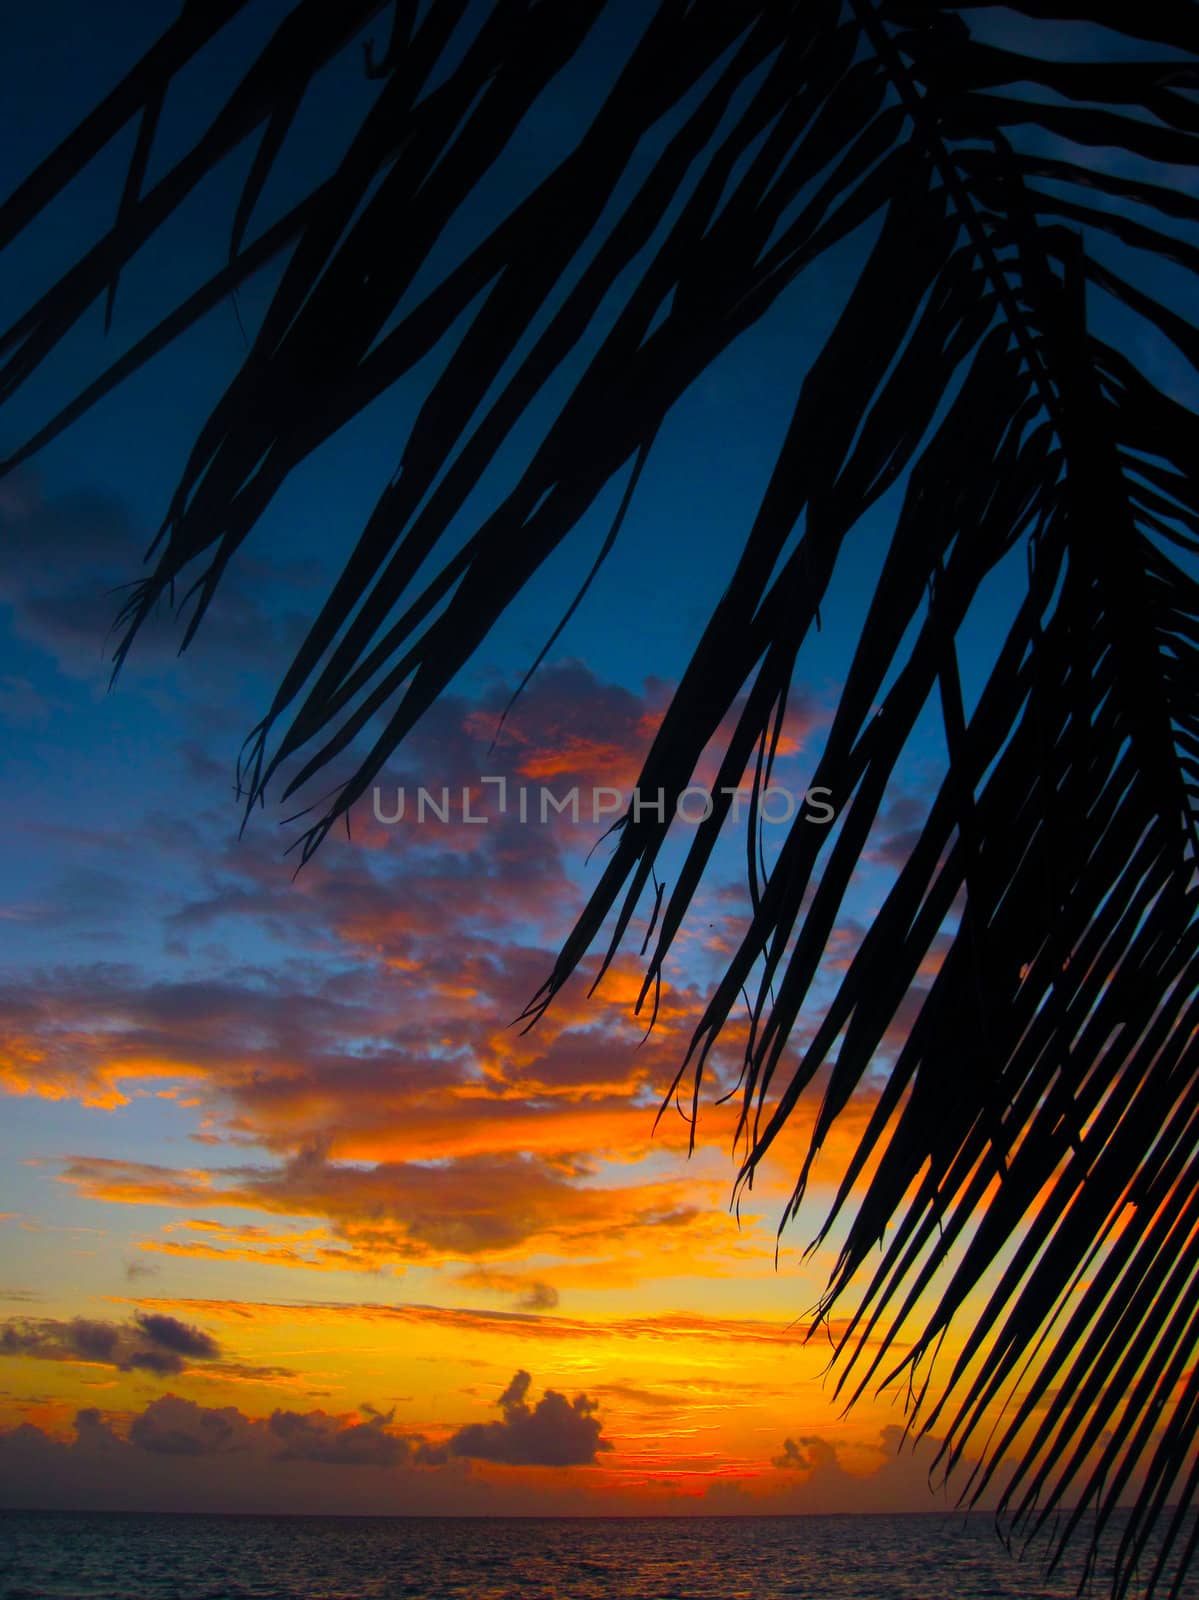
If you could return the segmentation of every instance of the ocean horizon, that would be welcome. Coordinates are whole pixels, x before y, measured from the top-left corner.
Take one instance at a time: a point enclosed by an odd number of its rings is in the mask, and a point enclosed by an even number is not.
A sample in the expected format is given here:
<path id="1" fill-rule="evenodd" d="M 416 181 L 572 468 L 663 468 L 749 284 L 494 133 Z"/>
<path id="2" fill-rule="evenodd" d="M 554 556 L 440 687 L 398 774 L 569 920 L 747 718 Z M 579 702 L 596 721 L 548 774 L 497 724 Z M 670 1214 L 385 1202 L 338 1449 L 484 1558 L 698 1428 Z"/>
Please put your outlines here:
<path id="1" fill-rule="evenodd" d="M 1085 1540 L 1050 1574 L 1042 1542 L 1018 1556 L 1003 1547 L 990 1512 L 951 1511 L 543 1516 L 312 1515 L 193 1511 L 77 1511 L 1 1510 L 0 1600 L 795 1600 L 1064 1600 L 1078 1593 Z M 1104 1596 L 1122 1517 L 1107 1530 L 1086 1594 Z M 1179 1600 L 1199 1600 L 1198 1574 L 1180 1586 Z M 1135 1598 L 1152 1565 L 1148 1562 L 1129 1593 Z"/>

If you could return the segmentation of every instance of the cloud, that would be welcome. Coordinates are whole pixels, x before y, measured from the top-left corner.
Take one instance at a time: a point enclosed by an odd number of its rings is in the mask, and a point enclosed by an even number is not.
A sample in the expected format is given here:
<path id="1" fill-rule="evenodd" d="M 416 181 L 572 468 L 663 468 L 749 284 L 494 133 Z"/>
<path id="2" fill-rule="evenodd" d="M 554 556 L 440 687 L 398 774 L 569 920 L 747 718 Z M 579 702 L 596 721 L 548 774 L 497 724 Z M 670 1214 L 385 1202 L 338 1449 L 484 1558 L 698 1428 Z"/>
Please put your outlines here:
<path id="1" fill-rule="evenodd" d="M 602 1424 L 592 1415 L 598 1404 L 580 1393 L 569 1403 L 561 1393 L 548 1388 L 533 1409 L 525 1400 L 532 1381 L 528 1372 L 519 1370 L 497 1402 L 503 1417 L 499 1422 L 469 1424 L 459 1429 L 449 1440 L 446 1448 L 450 1454 L 514 1466 L 567 1466 L 595 1464 L 598 1452 L 612 1449 L 611 1443 L 602 1437 Z"/>
<path id="2" fill-rule="evenodd" d="M 610 1288 L 650 1277 L 739 1275 L 772 1262 L 774 1235 L 746 1213 L 741 1231 L 726 1209 L 734 1170 L 725 1157 L 738 1107 L 704 1108 L 701 1161 L 675 1177 L 663 1158 L 684 1149 L 690 1129 L 673 1114 L 654 1129 L 654 1114 L 707 1000 L 707 986 L 684 972 L 664 984 L 655 1032 L 645 1044 L 629 1012 L 643 980 L 641 961 L 619 957 L 595 998 L 586 997 L 593 960 L 528 1036 L 508 1026 L 549 971 L 560 927 L 582 901 L 582 887 L 567 869 L 566 826 L 461 828 L 473 844 L 432 828 L 380 830 L 396 848 L 346 846 L 333 838 L 294 884 L 276 839 L 257 834 L 228 849 L 189 807 L 145 836 L 171 855 L 186 891 L 169 901 L 173 936 L 253 938 L 254 960 L 216 959 L 175 978 L 103 961 L 15 974 L 0 984 L 0 1084 L 11 1092 L 112 1110 L 155 1096 L 155 1127 L 167 1118 L 221 1158 L 173 1168 L 84 1150 L 60 1175 L 85 1199 L 140 1206 L 228 1207 L 325 1223 L 326 1238 L 139 1238 L 137 1251 L 176 1270 L 374 1272 L 469 1262 L 512 1271 L 512 1305 L 526 1313 L 553 1311 L 556 1295 L 579 1285 Z M 636 692 L 606 684 L 575 662 L 538 675 L 497 758 L 510 778 L 598 781 L 623 775 L 669 696 L 662 684 Z M 480 698 L 447 702 L 437 735 L 410 747 L 419 764 L 443 761 L 447 783 L 479 775 L 481 715 L 489 738 L 507 690 L 495 685 Z M 736 1018 L 707 1066 L 714 1092 L 728 1086 L 745 1030 Z M 286 939 L 287 965 L 258 964 L 264 930 Z M 812 1125 L 820 1084 L 791 1119 L 796 1141 Z M 852 1106 L 824 1147 L 829 1162 L 856 1113 Z M 549 1255 L 570 1265 L 532 1272 L 526 1264 Z M 791 1151 L 785 1138 L 777 1147 L 790 1192 Z M 764 1172 L 757 1193 L 769 1196 L 772 1174 Z M 581 857 L 586 829 L 571 831 Z M 251 1152 L 237 1166 L 227 1152 Z"/>
<path id="3" fill-rule="evenodd" d="M 372 1407 L 365 1420 L 350 1427 L 343 1427 L 337 1419 L 320 1411 L 302 1413 L 277 1409 L 270 1418 L 268 1425 L 273 1436 L 281 1442 L 283 1459 L 305 1460 L 340 1466 L 391 1466 L 407 1460 L 410 1453 L 409 1443 L 401 1436 L 386 1430 L 395 1412 L 381 1414 Z"/>
<path id="4" fill-rule="evenodd" d="M 899 1452 L 900 1428 L 886 1428 L 875 1443 L 836 1442 L 795 1430 L 772 1471 L 763 1462 L 689 1448 L 695 1429 L 686 1427 L 679 1450 L 667 1457 L 623 1444 L 610 1464 L 601 1458 L 610 1445 L 601 1435 L 592 1400 L 580 1394 L 572 1404 L 551 1387 L 531 1406 L 529 1374 L 521 1369 L 500 1396 L 501 1422 L 470 1424 L 439 1443 L 394 1425 L 394 1414 L 365 1401 L 349 1414 L 286 1410 L 254 1417 L 231 1405 L 208 1407 L 167 1392 L 134 1413 L 83 1408 L 74 1413 L 74 1437 L 56 1437 L 30 1422 L 0 1433 L 0 1504 L 17 1507 L 375 1514 L 528 1514 L 531 1484 L 546 1514 L 663 1509 L 684 1513 L 745 1512 L 916 1511 L 930 1508 L 924 1468 L 937 1440 Z M 609 1385 L 608 1390 L 644 1410 L 654 1396 L 631 1386 Z M 546 1467 L 592 1465 L 594 1474 L 546 1473 Z M 674 1423 L 660 1411 L 654 1421 L 667 1437 Z"/>
<path id="5" fill-rule="evenodd" d="M 835 1448 L 819 1437 L 807 1436 L 797 1441 L 789 1437 L 785 1439 L 782 1455 L 772 1458 L 771 1465 L 781 1470 L 810 1472 L 836 1465 L 837 1457 Z"/>
<path id="6" fill-rule="evenodd" d="M 277 1411 L 267 1417 L 253 1417 L 232 1406 L 208 1407 L 168 1392 L 134 1414 L 83 1408 L 74 1413 L 74 1438 L 61 1439 L 28 1422 L 0 1434 L 0 1505 L 19 1507 L 387 1514 L 400 1505 L 417 1512 L 494 1510 L 489 1483 L 477 1479 L 467 1462 L 451 1460 L 420 1433 L 403 1434 L 391 1428 L 392 1415 L 365 1403 L 356 1415 L 334 1416 L 323 1411 Z"/>
<path id="7" fill-rule="evenodd" d="M 513 1297 L 518 1311 L 539 1312 L 555 1310 L 559 1303 L 559 1290 L 546 1282 L 520 1274 L 495 1271 L 484 1268 L 471 1268 L 459 1274 L 456 1281 L 465 1287 L 479 1289 Z"/>
<path id="8" fill-rule="evenodd" d="M 134 1418 L 129 1431 L 129 1441 L 142 1449 L 155 1454 L 197 1456 L 223 1453 L 239 1447 L 246 1447 L 252 1437 L 252 1425 L 235 1407 L 207 1408 L 187 1399 L 172 1395 L 164 1395 L 151 1402 L 142 1413 Z"/>
<path id="9" fill-rule="evenodd" d="M 533 1280 L 518 1298 L 516 1303 L 519 1309 L 537 1312 L 556 1308 L 559 1302 L 559 1292 L 551 1285 L 539 1281 Z"/>
<path id="10" fill-rule="evenodd" d="M 212 1338 L 197 1328 L 191 1327 L 168 1315 L 139 1313 L 136 1319 L 138 1327 L 156 1346 L 178 1356 L 196 1359 L 210 1359 L 219 1355 L 219 1348 Z"/>
<path id="11" fill-rule="evenodd" d="M 144 1370 L 164 1377 L 181 1372 L 191 1362 L 215 1361 L 222 1354 L 218 1342 L 200 1329 L 166 1314 L 138 1312 L 130 1323 L 119 1324 L 80 1317 L 68 1320 L 13 1317 L 0 1324 L 0 1355 L 21 1356 L 50 1361 L 79 1361 L 109 1365 L 121 1370 Z"/>
<path id="12" fill-rule="evenodd" d="M 805 1343 L 804 1327 L 791 1318 L 773 1320 L 677 1312 L 611 1317 L 571 1317 L 522 1311 L 450 1307 L 410 1302 L 403 1303 L 288 1300 L 284 1303 L 264 1301 L 141 1297 L 139 1303 L 200 1315 L 236 1327 L 315 1323 L 335 1326 L 358 1321 L 366 1323 L 413 1323 L 456 1331 L 472 1339 L 488 1335 L 559 1342 L 585 1341 L 589 1345 L 624 1340 L 640 1345 L 661 1343 L 675 1348 L 685 1342 L 705 1347 L 704 1365 L 717 1350 L 727 1355 L 741 1348 L 785 1349 L 797 1360 L 808 1350 L 817 1371 L 826 1360 L 816 1347 Z M 822 1326 L 835 1341 L 846 1331 L 847 1323 L 834 1318 Z M 908 1347 L 901 1341 L 892 1341 L 892 1348 L 902 1350 Z M 720 1393 L 730 1386 L 721 1381 Z"/>
<path id="13" fill-rule="evenodd" d="M 585 1464 L 608 1447 L 583 1395 L 571 1405 L 550 1389 L 531 1411 L 526 1402 L 528 1375 L 518 1374 L 503 1396 L 504 1423 L 483 1426 L 505 1430 L 501 1450 L 467 1451 L 394 1426 L 394 1412 L 365 1401 L 351 1414 L 277 1409 L 267 1416 L 251 1416 L 232 1405 L 206 1406 L 168 1391 L 134 1413 L 83 1408 L 74 1413 L 74 1438 L 59 1438 L 28 1422 L 0 1433 L 0 1504 L 16 1507 L 360 1513 L 394 1513 L 398 1506 L 416 1513 L 508 1513 L 527 1508 L 527 1485 L 487 1464 L 528 1466 Z M 563 1487 L 572 1497 L 556 1503 L 550 1486 L 544 1492 L 559 1509 L 580 1512 L 586 1504 L 565 1478 Z"/>
<path id="14" fill-rule="evenodd" d="M 0 576 L 0 604 L 11 606 L 15 632 L 53 657 L 60 671 L 69 677 L 99 681 L 107 677 L 115 642 L 114 620 L 132 584 L 148 572 L 143 560 L 150 530 L 137 528 L 125 502 L 109 493 L 89 488 L 47 496 L 34 472 L 20 470 L 0 486 L 0 527 L 4 534 L 6 558 Z M 233 659 L 242 673 L 247 663 L 279 667 L 303 637 L 304 619 L 297 610 L 264 609 L 263 594 L 278 594 L 281 580 L 298 590 L 310 581 L 314 568 L 294 563 L 273 569 L 269 585 L 263 565 L 244 558 L 235 565 L 200 634 L 209 688 L 215 676 L 235 681 L 235 669 L 222 663 L 222 655 Z M 172 666 L 183 628 L 166 605 L 147 621 L 128 662 L 131 671 Z"/>
<path id="15" fill-rule="evenodd" d="M 752 1241 L 726 1210 L 728 1181 L 693 1177 L 606 1184 L 587 1181 L 588 1172 L 541 1155 L 443 1155 L 437 1160 L 375 1163 L 332 1162 L 318 1143 L 278 1166 L 223 1167 L 217 1183 L 208 1173 L 91 1157 L 69 1159 L 61 1177 L 87 1197 L 111 1202 L 186 1207 L 234 1206 L 288 1216 L 329 1219 L 344 1249 L 309 1243 L 304 1259 L 275 1245 L 224 1250 L 206 1243 L 150 1242 L 149 1248 L 169 1255 L 376 1270 L 385 1266 L 479 1260 L 547 1250 L 572 1258 L 617 1252 L 627 1245 L 640 1243 L 642 1273 L 651 1259 L 664 1270 L 668 1259 L 689 1272 L 701 1256 L 743 1269 L 749 1249 L 769 1257 L 769 1240 Z M 529 1279 L 520 1286 L 529 1310 L 549 1307 L 548 1293 Z"/>
<path id="16" fill-rule="evenodd" d="M 139 539 L 123 506 L 113 497 L 87 490 L 47 499 L 32 474 L 23 473 L 8 481 L 0 494 L 0 522 L 4 527 L 8 554 L 0 580 L 0 601 L 12 607 L 18 633 L 55 656 L 61 668 L 75 676 L 94 676 L 103 668 L 103 648 L 121 598 L 108 591 L 117 583 L 136 576 L 140 558 Z"/>
<path id="17" fill-rule="evenodd" d="M 904 1429 L 894 1424 L 883 1427 L 873 1441 L 832 1441 L 820 1435 L 805 1433 L 785 1437 L 781 1454 L 771 1457 L 771 1466 L 782 1475 L 781 1484 L 790 1509 L 801 1512 L 822 1513 L 844 1511 L 876 1512 L 929 1510 L 935 1508 L 939 1500 L 931 1500 L 928 1467 L 941 1441 L 931 1437 L 905 1440 Z M 966 1461 L 954 1481 L 959 1487 L 969 1476 L 973 1462 Z M 982 1505 L 992 1506 L 1002 1482 L 988 1491 Z M 953 1504 L 953 1494 L 941 1489 L 940 1505 Z"/>

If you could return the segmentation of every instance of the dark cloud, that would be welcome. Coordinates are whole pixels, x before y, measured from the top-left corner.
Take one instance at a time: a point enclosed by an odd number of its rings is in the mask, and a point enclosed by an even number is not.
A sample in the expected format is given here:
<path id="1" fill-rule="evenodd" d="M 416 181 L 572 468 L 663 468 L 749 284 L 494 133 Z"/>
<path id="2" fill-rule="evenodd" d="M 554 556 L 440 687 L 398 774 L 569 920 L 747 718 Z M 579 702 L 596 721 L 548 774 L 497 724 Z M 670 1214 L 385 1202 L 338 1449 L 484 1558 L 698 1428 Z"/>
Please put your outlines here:
<path id="1" fill-rule="evenodd" d="M 809 1472 L 833 1466 L 837 1459 L 834 1447 L 819 1437 L 807 1436 L 797 1441 L 789 1437 L 784 1440 L 783 1454 L 772 1458 L 772 1465 L 778 1469 Z"/>
<path id="2" fill-rule="evenodd" d="M 552 1310 L 559 1305 L 559 1292 L 551 1285 L 537 1280 L 531 1282 L 527 1290 L 518 1297 L 517 1304 L 520 1309 L 528 1311 Z"/>
<path id="3" fill-rule="evenodd" d="M 386 1431 L 395 1411 L 382 1414 L 372 1407 L 365 1420 L 348 1428 L 341 1426 L 338 1419 L 320 1411 L 302 1413 L 277 1409 L 267 1423 L 272 1434 L 284 1446 L 280 1457 L 285 1460 L 303 1460 L 338 1466 L 390 1466 L 402 1464 L 409 1459 L 410 1447 L 405 1437 Z"/>
<path id="4" fill-rule="evenodd" d="M 528 1512 L 527 1484 L 508 1472 L 483 1470 L 418 1434 L 390 1433 L 386 1413 L 364 1404 L 355 1416 L 337 1417 L 321 1412 L 276 1412 L 272 1418 L 253 1418 L 230 1406 L 209 1408 L 166 1393 L 134 1416 L 89 1407 L 76 1412 L 74 1438 L 60 1439 L 27 1422 L 0 1434 L 0 1506 L 26 1508 L 305 1514 L 394 1515 L 398 1508 L 412 1515 L 514 1515 Z M 589 1510 L 584 1487 L 567 1474 L 541 1485 L 538 1505 L 549 1514 L 577 1515 Z M 625 1495 L 618 1507 L 629 1514 L 639 1509 L 634 1497 Z"/>
<path id="5" fill-rule="evenodd" d="M 119 636 L 113 623 L 133 584 L 146 576 L 144 557 L 153 530 L 136 526 L 127 504 L 111 494 L 91 489 L 47 496 L 33 472 L 15 473 L 0 489 L 0 533 L 6 549 L 0 579 L 0 603 L 11 607 L 15 632 L 53 657 L 60 671 L 74 678 L 102 680 L 111 669 L 111 654 Z M 202 629 L 204 677 L 209 687 L 229 673 L 220 660 L 234 645 L 237 662 L 280 668 L 304 637 L 308 590 L 316 570 L 311 563 L 242 561 L 236 564 Z M 130 669 L 168 667 L 175 661 L 183 627 L 165 603 L 149 618 L 130 657 Z M 285 610 L 263 608 L 263 594 L 279 594 L 282 585 L 294 603 Z"/>
<path id="6" fill-rule="evenodd" d="M 548 1388 L 534 1408 L 529 1408 L 526 1397 L 532 1381 L 528 1372 L 518 1371 L 498 1401 L 504 1420 L 497 1422 L 468 1424 L 456 1432 L 446 1445 L 450 1454 L 510 1465 L 531 1466 L 567 1466 L 595 1464 L 598 1452 L 612 1449 L 612 1445 L 602 1437 L 600 1421 L 592 1415 L 597 1404 L 580 1393 L 570 1402 L 558 1392 Z"/>
<path id="7" fill-rule="evenodd" d="M 364 1406 L 365 1421 L 313 1413 L 275 1413 L 274 1418 L 253 1418 L 233 1406 L 207 1407 L 168 1392 L 131 1417 L 87 1407 L 76 1412 L 74 1440 L 61 1440 L 28 1423 L 0 1433 L 0 1505 L 18 1507 L 285 1512 L 372 1514 L 395 1512 L 399 1492 L 405 1506 L 425 1513 L 444 1509 L 447 1491 L 455 1504 L 477 1511 L 489 1508 L 492 1490 L 474 1480 L 466 1462 L 447 1462 L 440 1473 L 427 1471 L 435 1454 L 421 1437 L 386 1434 L 387 1414 Z M 351 1474 L 339 1470 L 348 1463 L 361 1467 Z"/>
<path id="8" fill-rule="evenodd" d="M 521 1274 L 498 1271 L 482 1267 L 473 1267 L 459 1274 L 458 1281 L 465 1286 L 512 1297 L 517 1310 L 528 1312 L 542 1312 L 556 1309 L 559 1303 L 559 1294 L 556 1288 L 546 1282 Z"/>
<path id="9" fill-rule="evenodd" d="M 207 1359 L 219 1355 L 219 1349 L 214 1340 L 201 1330 L 183 1323 L 174 1317 L 158 1313 L 139 1314 L 136 1320 L 143 1333 L 159 1347 L 182 1356 L 198 1359 Z"/>
<path id="10" fill-rule="evenodd" d="M 134 1419 L 129 1432 L 130 1442 L 147 1451 L 157 1454 L 180 1456 L 199 1456 L 223 1453 L 248 1444 L 252 1436 L 252 1425 L 235 1407 L 207 1408 L 175 1395 L 165 1395 L 154 1400 Z"/>
<path id="11" fill-rule="evenodd" d="M 782 1453 L 771 1458 L 771 1465 L 782 1474 L 780 1481 L 790 1510 L 806 1513 L 873 1512 L 928 1510 L 936 1503 L 929 1498 L 929 1468 L 941 1441 L 929 1436 L 913 1441 L 899 1425 L 885 1426 L 874 1440 L 845 1438 L 835 1442 L 818 1435 L 797 1433 L 784 1439 Z M 962 1481 L 968 1480 L 974 1463 L 970 1461 L 961 1463 Z M 720 1506 L 720 1494 L 707 1496 L 713 1510 L 734 1508 Z M 995 1490 L 991 1490 L 982 1504 L 993 1505 Z M 1002 1470 L 995 1483 L 1002 1487 Z"/>
<path id="12" fill-rule="evenodd" d="M 922 793 L 901 793 L 894 796 L 882 808 L 867 845 L 866 859 L 898 870 L 904 866 L 922 834 L 935 797 L 935 784 Z"/>
<path id="13" fill-rule="evenodd" d="M 162 1376 L 176 1374 L 193 1361 L 215 1361 L 221 1354 L 219 1343 L 208 1334 L 167 1314 L 137 1314 L 132 1322 L 121 1324 L 79 1317 L 69 1320 L 14 1317 L 0 1324 L 0 1354 L 58 1361 L 85 1361 L 107 1364 L 122 1370 L 143 1370 Z"/>
<path id="14" fill-rule="evenodd" d="M 303 1412 L 277 1409 L 268 1419 L 252 1419 L 233 1406 L 207 1407 L 171 1393 L 156 1398 L 134 1417 L 128 1429 L 128 1443 L 153 1455 L 196 1458 L 226 1455 L 235 1451 L 250 1452 L 277 1462 L 305 1461 L 331 1466 L 399 1467 L 415 1457 L 428 1466 L 432 1452 L 421 1436 L 408 1437 L 389 1431 L 395 1409 L 384 1413 L 368 1403 L 359 1408 L 361 1420 L 353 1423 L 319 1410 Z M 86 1429 L 101 1425 L 98 1411 L 80 1412 L 76 1427 Z"/>
<path id="15" fill-rule="evenodd" d="M 9 481 L 0 495 L 0 523 L 5 535 L 6 557 L 0 579 L 0 601 L 12 607 L 18 633 L 52 654 L 64 670 L 83 677 L 103 671 L 105 644 L 122 597 L 107 591 L 138 576 L 142 544 L 123 506 L 112 496 L 86 491 L 46 499 L 31 475 L 23 474 Z"/>

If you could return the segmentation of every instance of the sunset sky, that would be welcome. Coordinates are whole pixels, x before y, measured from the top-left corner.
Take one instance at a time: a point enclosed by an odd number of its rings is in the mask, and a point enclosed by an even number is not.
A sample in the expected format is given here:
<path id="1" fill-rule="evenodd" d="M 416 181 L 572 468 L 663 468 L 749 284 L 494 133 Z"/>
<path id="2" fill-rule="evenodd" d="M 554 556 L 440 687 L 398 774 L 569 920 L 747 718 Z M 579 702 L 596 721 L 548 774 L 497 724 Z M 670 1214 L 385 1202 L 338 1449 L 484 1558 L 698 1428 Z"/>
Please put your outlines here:
<path id="1" fill-rule="evenodd" d="M 676 946 L 655 1030 L 633 1015 L 648 899 L 612 973 L 593 998 L 575 981 L 530 1033 L 511 1026 L 540 984 L 603 864 L 602 822 L 498 816 L 479 782 L 628 790 L 711 605 L 720 593 L 791 410 L 796 372 L 841 305 L 860 240 L 800 282 L 685 399 L 655 447 L 619 542 L 579 613 L 492 743 L 501 711 L 588 570 L 624 483 L 617 481 L 387 770 L 386 805 L 406 786 L 406 819 L 385 826 L 366 808 L 295 877 L 286 807 L 257 814 L 239 840 L 233 764 L 394 463 L 427 374 L 393 392 L 293 477 L 236 563 L 193 647 L 177 659 L 178 626 L 167 616 L 146 631 L 110 694 L 105 636 L 203 419 L 244 349 L 231 304 L 0 487 L 0 818 L 0 1501 L 7 1504 L 394 1512 L 778 1512 L 931 1507 L 924 1454 L 897 1453 L 901 1395 L 865 1396 L 846 1417 L 824 1378 L 829 1344 L 802 1338 L 836 1247 L 802 1258 L 870 1103 L 852 1105 L 823 1152 L 805 1216 L 775 1241 L 819 1096 L 806 1101 L 735 1217 L 732 1088 L 742 1037 L 731 1029 L 706 1086 L 693 1156 L 681 1114 L 654 1116 L 748 911 L 743 839 L 730 836 Z M 178 12 L 174 3 L 117 7 L 99 39 L 75 0 L 24 9 L 7 24 L 0 187 L 7 191 Z M 1 452 L 225 254 L 206 220 L 245 174 L 244 150 L 169 228 L 168 267 L 128 272 L 107 347 L 99 305 L 4 421 Z M 892 496 L 856 540 L 798 674 L 775 781 L 797 795 L 806 788 L 881 553 Z M 944 762 L 938 711 L 927 711 L 826 957 L 830 993 L 918 828 Z M 116 204 L 130 131 L 0 263 L 0 301 L 21 306 Z M 497 169 L 496 206 L 538 177 L 586 115 L 590 80 L 637 9 L 618 9 Z M 288 171 L 336 153 L 362 100 L 360 47 L 333 64 L 263 206 L 263 220 L 288 203 Z M 166 162 L 246 51 L 288 8 L 264 2 L 220 39 L 171 100 L 156 162 Z M 962 664 L 967 693 L 981 680 L 1024 572 L 1020 553 L 973 620 Z M 450 822 L 411 816 L 417 785 L 456 794 Z M 268 270 L 240 296 L 240 316 L 251 327 L 277 278 Z M 462 820 L 463 785 L 490 820 Z"/>

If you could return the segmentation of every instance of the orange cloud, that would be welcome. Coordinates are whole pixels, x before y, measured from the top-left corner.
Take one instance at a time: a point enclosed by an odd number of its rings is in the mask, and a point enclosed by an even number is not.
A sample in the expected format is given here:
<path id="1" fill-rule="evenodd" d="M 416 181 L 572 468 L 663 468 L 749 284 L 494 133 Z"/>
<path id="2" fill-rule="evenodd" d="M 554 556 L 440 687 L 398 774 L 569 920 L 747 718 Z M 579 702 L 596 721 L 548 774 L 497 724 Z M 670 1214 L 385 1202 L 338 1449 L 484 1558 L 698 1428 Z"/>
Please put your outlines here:
<path id="1" fill-rule="evenodd" d="M 240 1168 L 215 1183 L 211 1178 L 107 1158 L 78 1158 L 66 1164 L 61 1178 L 89 1198 L 127 1204 L 223 1205 L 284 1215 L 328 1218 L 348 1253 L 345 1264 L 452 1261 L 474 1257 L 492 1259 L 540 1251 L 570 1256 L 599 1248 L 639 1248 L 653 1258 L 673 1253 L 672 1234 L 686 1235 L 678 1247 L 690 1254 L 734 1244 L 737 1226 L 717 1204 L 726 1198 L 724 1186 L 691 1178 L 616 1185 L 574 1182 L 548 1164 L 526 1157 L 459 1157 L 434 1166 L 417 1163 L 379 1164 L 370 1169 L 331 1162 L 315 1148 L 278 1168 Z M 281 1264 L 329 1263 L 341 1252 L 315 1247 L 302 1259 L 290 1246 L 273 1247 Z M 209 1245 L 173 1243 L 157 1246 L 163 1253 L 217 1258 L 230 1253 Z M 272 1259 L 268 1249 L 241 1248 L 232 1259 Z"/>
<path id="2" fill-rule="evenodd" d="M 672 1345 L 694 1341 L 731 1348 L 740 1345 L 784 1346 L 798 1352 L 804 1345 L 807 1325 L 793 1319 L 772 1321 L 689 1312 L 674 1312 L 643 1316 L 574 1317 L 532 1311 L 471 1309 L 412 1303 L 308 1301 L 271 1302 L 171 1297 L 140 1297 L 124 1303 L 235 1324 L 345 1323 L 350 1322 L 423 1324 L 476 1334 L 509 1335 L 517 1330 L 522 1339 L 660 1342 Z M 724 1388 L 729 1380 L 708 1378 L 702 1382 Z M 833 1338 L 843 1331 L 844 1324 L 831 1324 Z"/>
<path id="3" fill-rule="evenodd" d="M 157 1241 L 139 1241 L 137 1248 L 142 1251 L 182 1258 L 202 1259 L 226 1263 L 235 1262 L 326 1270 L 362 1269 L 362 1260 L 354 1251 L 329 1248 L 315 1250 L 314 1254 L 305 1254 L 298 1250 L 281 1247 L 250 1248 L 242 1247 L 218 1247 L 195 1242 Z"/>

